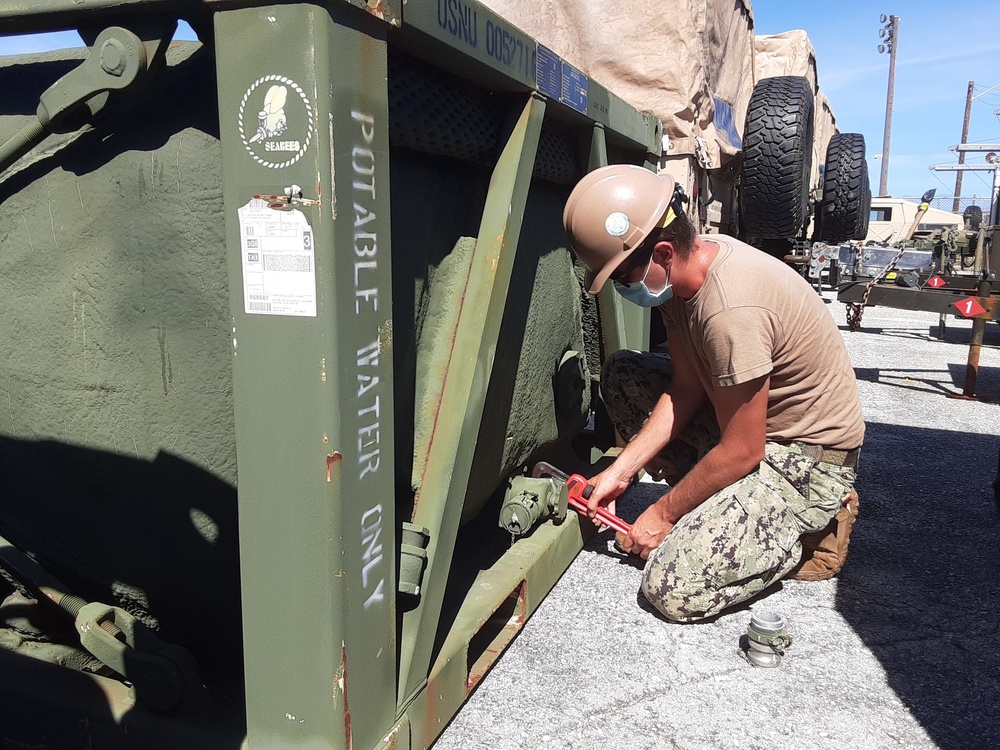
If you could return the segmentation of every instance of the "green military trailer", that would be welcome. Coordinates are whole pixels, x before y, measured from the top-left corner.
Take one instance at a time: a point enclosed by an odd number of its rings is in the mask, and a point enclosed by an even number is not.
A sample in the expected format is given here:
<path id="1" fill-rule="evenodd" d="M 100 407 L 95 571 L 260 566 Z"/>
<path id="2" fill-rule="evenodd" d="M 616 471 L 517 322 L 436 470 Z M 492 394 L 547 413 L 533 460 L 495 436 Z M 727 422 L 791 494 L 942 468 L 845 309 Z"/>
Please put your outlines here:
<path id="1" fill-rule="evenodd" d="M 598 371 L 607 351 L 646 344 L 648 319 L 613 296 L 588 297 L 560 226 L 563 204 L 576 179 L 606 162 L 652 166 L 661 145 L 660 126 L 474 0 L 330 0 L 268 4 L 239 0 L 20 0 L 0 3 L 0 35 L 76 28 L 86 48 L 0 59 L 0 565 L 0 748 L 422 748 L 430 745 L 581 548 L 589 526 L 569 511 L 559 481 L 530 476 L 540 460 L 581 472 L 612 441 L 601 436 Z M 201 43 L 172 42 L 178 19 L 190 23 Z"/>

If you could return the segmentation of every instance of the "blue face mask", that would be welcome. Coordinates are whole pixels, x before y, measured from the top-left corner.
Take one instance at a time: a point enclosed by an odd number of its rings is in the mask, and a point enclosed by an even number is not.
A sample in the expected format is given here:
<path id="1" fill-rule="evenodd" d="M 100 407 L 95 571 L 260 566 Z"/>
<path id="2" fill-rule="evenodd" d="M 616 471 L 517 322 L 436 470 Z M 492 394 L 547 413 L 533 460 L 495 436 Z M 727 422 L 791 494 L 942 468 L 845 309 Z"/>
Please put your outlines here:
<path id="1" fill-rule="evenodd" d="M 614 286 L 615 290 L 624 298 L 642 307 L 652 308 L 660 305 L 672 298 L 673 294 L 672 285 L 669 281 L 669 273 L 663 290 L 653 294 L 646 285 L 645 280 L 651 266 L 652 258 L 651 256 L 645 272 L 640 281 L 629 284 L 615 281 Z"/>

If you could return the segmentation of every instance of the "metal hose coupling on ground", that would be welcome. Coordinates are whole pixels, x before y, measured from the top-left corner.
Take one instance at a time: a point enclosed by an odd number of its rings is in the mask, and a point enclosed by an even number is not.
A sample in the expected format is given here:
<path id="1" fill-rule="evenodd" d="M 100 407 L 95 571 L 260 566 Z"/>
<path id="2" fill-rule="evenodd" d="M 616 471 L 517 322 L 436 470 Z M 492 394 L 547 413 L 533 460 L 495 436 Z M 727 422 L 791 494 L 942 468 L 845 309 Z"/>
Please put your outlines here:
<path id="1" fill-rule="evenodd" d="M 792 643 L 792 638 L 785 630 L 785 623 L 781 616 L 772 612 L 762 612 L 753 614 L 745 636 L 741 641 L 741 653 L 752 666 L 771 668 L 780 666 L 785 651 Z"/>

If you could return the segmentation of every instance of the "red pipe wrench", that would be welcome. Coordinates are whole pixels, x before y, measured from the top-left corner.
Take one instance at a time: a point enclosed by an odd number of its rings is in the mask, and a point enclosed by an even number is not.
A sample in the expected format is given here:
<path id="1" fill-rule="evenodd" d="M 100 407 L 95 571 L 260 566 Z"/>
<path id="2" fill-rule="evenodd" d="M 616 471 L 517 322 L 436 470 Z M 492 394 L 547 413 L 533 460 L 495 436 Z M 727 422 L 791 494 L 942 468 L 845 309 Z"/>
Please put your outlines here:
<path id="1" fill-rule="evenodd" d="M 536 477 L 549 476 L 565 483 L 568 494 L 568 505 L 583 515 L 588 515 L 587 501 L 595 488 L 581 474 L 568 475 L 547 462 L 540 462 L 534 466 L 532 475 Z M 602 525 L 607 526 L 623 534 L 628 534 L 631 528 L 629 524 L 603 507 L 598 506 L 595 515 Z"/>

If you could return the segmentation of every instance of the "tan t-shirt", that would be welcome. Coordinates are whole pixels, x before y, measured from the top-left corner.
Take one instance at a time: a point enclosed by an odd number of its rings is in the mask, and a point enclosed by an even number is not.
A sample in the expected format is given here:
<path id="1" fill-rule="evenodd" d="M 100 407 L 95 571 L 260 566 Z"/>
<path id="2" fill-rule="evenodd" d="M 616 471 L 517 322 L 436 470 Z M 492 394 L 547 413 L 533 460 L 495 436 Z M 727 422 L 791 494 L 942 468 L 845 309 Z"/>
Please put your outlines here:
<path id="1" fill-rule="evenodd" d="M 821 297 L 800 275 L 783 262 L 741 242 L 721 235 L 708 235 L 701 240 L 719 243 L 720 251 L 709 268 L 704 285 L 688 302 L 676 297 L 660 306 L 671 346 L 680 345 L 688 353 L 708 394 L 713 388 L 731 386 L 770 374 L 766 434 L 768 441 L 800 441 L 840 450 L 860 447 L 864 436 L 864 425 L 854 372 L 840 333 Z"/>

